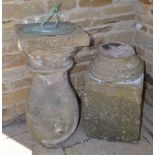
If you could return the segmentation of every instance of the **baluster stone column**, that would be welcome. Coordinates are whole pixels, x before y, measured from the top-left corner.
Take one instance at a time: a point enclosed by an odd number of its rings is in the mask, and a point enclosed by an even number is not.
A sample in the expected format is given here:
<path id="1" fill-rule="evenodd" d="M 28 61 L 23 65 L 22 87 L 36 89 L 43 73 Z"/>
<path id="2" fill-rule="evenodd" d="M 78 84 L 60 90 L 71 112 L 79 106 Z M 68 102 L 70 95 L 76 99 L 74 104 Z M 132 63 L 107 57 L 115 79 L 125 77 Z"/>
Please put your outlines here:
<path id="1" fill-rule="evenodd" d="M 29 69 L 34 73 L 32 87 L 29 98 L 26 110 L 26 118 L 28 127 L 33 134 L 41 143 L 47 147 L 56 147 L 60 146 L 73 134 L 77 127 L 79 119 L 79 112 L 77 100 L 73 91 L 68 83 L 67 72 L 73 65 L 72 57 L 77 47 L 85 46 L 89 46 L 89 36 L 82 29 L 75 25 L 75 29 L 73 33 L 63 35 L 49 36 L 34 35 L 23 32 L 22 28 L 27 25 L 15 25 L 15 31 L 19 49 L 24 51 L 27 54 L 29 63 Z"/>

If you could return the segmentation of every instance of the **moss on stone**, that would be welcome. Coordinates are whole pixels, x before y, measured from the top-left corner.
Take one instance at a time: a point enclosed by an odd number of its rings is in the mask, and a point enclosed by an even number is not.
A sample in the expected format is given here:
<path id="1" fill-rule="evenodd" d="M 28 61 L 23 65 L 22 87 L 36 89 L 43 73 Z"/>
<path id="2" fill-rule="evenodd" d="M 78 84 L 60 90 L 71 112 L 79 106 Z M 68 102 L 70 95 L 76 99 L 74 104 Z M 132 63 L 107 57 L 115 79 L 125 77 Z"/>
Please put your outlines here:
<path id="1" fill-rule="evenodd" d="M 111 140 L 116 141 L 114 140 L 123 141 L 134 141 L 139 139 L 139 133 L 141 109 L 140 102 L 141 104 L 141 92 L 139 88 L 133 87 L 120 86 L 116 85 L 111 85 L 111 94 L 108 93 L 106 84 L 98 89 L 96 86 L 96 90 L 100 90 L 101 91 L 92 91 L 91 89 L 87 90 L 86 89 L 86 93 L 87 103 L 84 104 L 83 113 L 84 124 L 85 130 L 88 136 L 98 138 L 104 138 L 108 140 Z"/>

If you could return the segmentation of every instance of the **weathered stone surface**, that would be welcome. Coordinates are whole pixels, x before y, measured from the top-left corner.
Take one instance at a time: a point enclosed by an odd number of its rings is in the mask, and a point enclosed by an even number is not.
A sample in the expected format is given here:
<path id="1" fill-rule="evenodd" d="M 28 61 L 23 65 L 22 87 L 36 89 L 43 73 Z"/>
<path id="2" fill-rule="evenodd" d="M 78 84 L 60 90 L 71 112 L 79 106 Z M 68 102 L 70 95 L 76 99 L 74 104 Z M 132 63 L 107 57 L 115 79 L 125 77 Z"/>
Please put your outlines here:
<path id="1" fill-rule="evenodd" d="M 65 148 L 72 147 L 72 146 L 77 144 L 80 143 L 87 141 L 89 139 L 85 133 L 82 126 L 81 122 L 80 121 L 78 128 L 77 129 L 71 138 L 67 141 L 66 142 L 65 144 L 64 142 L 63 148 Z"/>
<path id="2" fill-rule="evenodd" d="M 64 35 L 50 36 L 52 37 L 47 36 L 43 36 L 37 37 L 34 35 L 27 34 L 21 31 L 18 31 L 25 25 L 17 25 L 15 29 L 16 29 L 18 44 L 21 50 L 25 49 L 27 50 L 25 50 L 29 58 L 29 61 L 30 65 L 34 68 L 42 70 L 43 72 L 48 71 L 53 68 L 55 70 L 54 68 L 62 68 L 66 66 L 71 67 L 73 62 L 68 59 L 74 51 L 76 47 L 83 46 L 88 46 L 89 44 L 89 38 L 88 34 L 78 27 L 79 26 L 74 25 L 75 29 L 74 33 Z M 29 47 L 28 49 L 26 48 Z"/>
<path id="3" fill-rule="evenodd" d="M 85 71 L 82 72 L 71 74 L 71 82 L 73 86 L 76 91 L 76 94 L 77 92 L 80 98 L 83 93 L 84 81 L 84 79 Z"/>
<path id="4" fill-rule="evenodd" d="M 141 100 L 141 91 L 140 89 L 132 88 L 126 86 L 126 88 L 119 86 L 109 85 L 109 84 L 102 87 L 97 87 L 89 88 L 86 84 L 87 89 L 87 93 L 86 98 L 88 98 L 88 100 L 89 104 L 86 103 L 86 107 L 83 112 L 86 115 L 82 117 L 84 117 L 85 131 L 89 137 L 101 138 L 114 141 L 134 141 L 139 140 L 140 119 L 139 119 L 141 111 L 140 103 L 136 104 L 137 100 Z M 89 91 L 89 89 L 94 89 L 94 91 Z M 115 91 L 117 90 L 118 92 Z M 102 93 L 99 92 L 101 91 Z"/>
<path id="5" fill-rule="evenodd" d="M 109 5 L 102 5 L 94 4 L 94 2 L 90 2 L 92 4 L 88 7 L 80 7 L 75 3 L 78 3 L 78 0 L 63 0 L 62 17 L 66 20 L 76 20 L 75 24 L 76 23 L 82 26 L 91 34 L 95 35 L 94 39 L 93 44 L 95 43 L 95 47 L 101 44 L 105 41 L 115 41 L 119 40 L 130 44 L 134 42 L 134 31 L 128 33 L 128 29 L 134 28 L 135 24 L 127 28 L 126 23 L 117 22 L 118 26 L 115 26 L 115 23 L 105 25 L 101 23 L 100 25 L 96 26 L 90 32 L 92 21 L 92 19 L 95 19 L 99 17 L 104 18 L 105 16 L 105 10 L 111 10 L 114 14 L 115 10 L 117 14 L 120 10 L 117 9 L 122 7 L 122 10 L 124 10 L 123 6 L 133 5 L 136 12 L 136 15 L 141 16 L 135 21 L 140 20 L 139 22 L 144 21 L 142 24 L 147 25 L 142 28 L 146 33 L 153 34 L 151 25 L 152 23 L 153 5 L 147 5 L 141 1 L 131 0 L 112 0 L 112 6 L 110 2 Z M 3 16 L 7 15 L 7 18 L 3 18 L 3 26 L 2 24 L 3 32 L 3 53 L 15 53 L 19 52 L 12 31 L 14 24 L 21 23 L 40 22 L 44 16 L 51 7 L 55 0 L 47 0 L 46 2 L 43 0 L 42 1 L 38 0 L 31 0 L 27 1 L 21 0 L 3 0 L 3 11 L 6 12 Z M 10 85 L 10 81 L 21 79 L 29 76 L 28 70 L 25 70 L 23 66 L 16 67 L 10 66 L 14 68 L 5 70 L 3 76 L 3 80 L 6 79 L 3 85 L 3 90 L 8 91 L 8 86 Z M 91 55 L 86 55 L 79 58 L 77 62 L 86 61 L 91 59 Z M 76 79 L 76 88 L 81 88 L 80 82 L 77 77 Z M 21 87 L 25 87 L 27 83 L 23 81 L 24 85 L 20 84 L 15 88 L 18 89 Z M 151 70 L 149 66 L 147 66 L 147 70 L 149 70 L 149 74 L 152 75 L 150 71 Z M 142 36 L 137 39 L 142 39 L 146 36 Z M 98 5 L 98 7 L 91 8 L 94 5 Z M 77 74 L 73 76 L 82 78 Z M 108 31 L 109 35 L 110 33 L 110 37 L 106 35 Z M 145 54 L 148 50 L 143 50 Z M 98 2 L 102 4 L 102 1 Z M 115 16 L 113 13 L 111 16 Z M 77 82 L 80 86 L 78 87 Z M 88 1 L 85 3 L 90 3 Z M 149 61 L 151 56 L 149 56 Z M 10 86 L 13 88 L 15 86 Z M 91 20 L 88 20 L 89 17 Z M 122 23 L 120 26 L 119 23 Z M 142 58 L 145 60 L 145 57 Z M 70 19 L 68 18 L 70 15 Z M 124 32 L 122 33 L 122 29 Z M 6 5 L 6 10 L 5 8 Z M 100 17 L 99 15 L 100 12 Z M 110 18 L 112 17 L 107 17 Z M 28 85 L 29 87 L 29 82 Z"/>
<path id="6" fill-rule="evenodd" d="M 73 24 L 75 29 L 73 32 L 62 35 L 53 35 L 49 36 L 39 35 L 33 35 L 29 33 L 24 33 L 22 30 L 23 27 L 28 25 L 24 25 L 17 25 L 15 28 L 18 44 L 20 50 L 24 50 L 28 57 L 30 68 L 34 73 L 35 75 L 33 78 L 32 86 L 27 105 L 26 118 L 28 127 L 33 134 L 40 143 L 49 148 L 53 148 L 60 147 L 66 140 L 70 138 L 75 131 L 77 127 L 79 119 L 79 110 L 77 101 L 75 95 L 68 82 L 67 71 L 71 68 L 73 64 L 72 57 L 76 50 L 75 49 L 80 46 L 89 46 L 89 38 L 88 34 L 84 32 L 81 28 Z M 48 153 L 46 150 L 44 154 Z"/>
<path id="7" fill-rule="evenodd" d="M 145 102 L 151 105 L 153 104 L 153 89 L 152 85 L 147 82 L 146 81 L 145 88 L 144 94 L 145 92 L 144 97 Z"/>
<path id="8" fill-rule="evenodd" d="M 112 0 L 80 0 L 79 5 L 82 7 L 96 7 L 101 6 L 112 3 Z"/>
<path id="9" fill-rule="evenodd" d="M 76 67 L 73 67 L 75 68 L 71 71 L 71 75 L 72 74 L 84 71 L 86 70 L 88 63 L 89 62 L 86 62 L 82 63 L 78 63 L 80 64 L 76 65 Z"/>
<path id="10" fill-rule="evenodd" d="M 59 74 L 61 73 L 55 73 L 53 77 L 52 73 L 51 75 L 42 75 L 37 74 L 37 76 L 33 79 L 33 83 L 32 88 L 30 94 L 29 101 L 27 105 L 27 114 L 26 112 L 28 126 L 31 131 L 39 141 L 47 147 L 57 147 L 61 145 L 67 139 L 72 135 L 75 130 L 77 126 L 79 114 L 78 116 L 78 107 L 75 96 L 68 83 L 66 74 L 64 75 Z M 43 105 L 41 104 L 44 103 Z M 37 108 L 32 108 L 35 107 Z"/>
<path id="11" fill-rule="evenodd" d="M 19 41 L 21 49 L 23 45 L 23 47 L 27 45 L 30 47 L 38 49 L 46 49 L 53 48 L 56 49 L 57 47 L 59 51 L 62 48 L 72 48 L 82 46 L 88 46 L 89 44 L 89 38 L 87 33 L 86 33 L 81 29 L 78 26 L 74 25 L 75 29 L 75 31 L 73 33 L 65 35 L 59 35 L 50 37 L 46 36 L 42 37 L 37 37 L 34 35 L 27 34 L 19 30 L 25 26 L 24 24 L 22 25 L 17 25 L 15 28 L 16 33 L 18 34 L 17 38 Z M 22 45 L 22 41 L 24 41 L 24 42 Z"/>
<path id="12" fill-rule="evenodd" d="M 152 48 L 151 50 L 147 50 L 146 53 L 145 59 L 147 63 L 150 63 L 150 65 L 153 65 L 153 53 Z"/>
<path id="13" fill-rule="evenodd" d="M 143 108 L 143 114 L 142 127 L 141 131 L 143 134 L 143 135 L 152 146 L 153 146 L 153 111 L 152 104 L 148 103 L 145 102 Z"/>
<path id="14" fill-rule="evenodd" d="M 111 43 L 99 47 L 99 51 L 95 58 L 91 62 L 88 68 L 87 73 L 85 79 L 85 86 L 84 103 L 83 114 L 82 118 L 85 129 L 85 131 L 89 137 L 101 138 L 109 140 L 120 141 L 135 141 L 139 139 L 141 110 L 142 93 L 143 83 L 143 73 L 142 64 L 138 57 L 135 54 L 133 48 L 127 45 L 118 43 Z"/>
<path id="15" fill-rule="evenodd" d="M 81 49 L 80 50 L 75 56 L 74 59 L 77 64 L 83 62 L 87 63 L 87 62 L 91 60 L 97 51 L 94 47 L 94 50 L 92 47 L 92 49 L 88 47 L 85 47 Z"/>
<path id="16" fill-rule="evenodd" d="M 151 131 L 152 133 L 153 131 L 153 109 L 151 105 L 146 103 L 144 103 L 143 113 L 144 117 L 143 118 L 145 117 L 152 126 Z M 142 124 L 143 126 L 143 121 Z M 146 125 L 146 127 L 147 127 L 147 126 Z"/>

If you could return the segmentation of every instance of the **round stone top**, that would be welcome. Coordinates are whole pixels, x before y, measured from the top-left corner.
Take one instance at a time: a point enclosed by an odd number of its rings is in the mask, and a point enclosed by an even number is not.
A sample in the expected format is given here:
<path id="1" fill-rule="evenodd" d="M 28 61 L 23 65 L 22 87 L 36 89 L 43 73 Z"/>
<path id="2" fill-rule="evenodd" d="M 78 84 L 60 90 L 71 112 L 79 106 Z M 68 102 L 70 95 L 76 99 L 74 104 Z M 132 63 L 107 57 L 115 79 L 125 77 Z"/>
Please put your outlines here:
<path id="1" fill-rule="evenodd" d="M 118 42 L 115 43 L 103 44 L 99 47 L 99 51 L 91 62 L 88 69 L 90 75 L 95 79 L 101 82 L 101 81 L 108 82 L 106 81 L 115 82 L 121 83 L 123 81 L 129 80 L 133 80 L 141 76 L 143 72 L 143 67 L 142 63 L 139 58 L 136 54 L 133 47 L 124 43 Z"/>
<path id="2" fill-rule="evenodd" d="M 128 45 L 124 43 L 119 42 L 117 43 L 110 43 L 102 45 L 99 47 L 100 52 L 102 52 L 104 56 L 111 58 L 121 58 L 128 57 L 135 54 L 135 52 L 132 46 Z"/>

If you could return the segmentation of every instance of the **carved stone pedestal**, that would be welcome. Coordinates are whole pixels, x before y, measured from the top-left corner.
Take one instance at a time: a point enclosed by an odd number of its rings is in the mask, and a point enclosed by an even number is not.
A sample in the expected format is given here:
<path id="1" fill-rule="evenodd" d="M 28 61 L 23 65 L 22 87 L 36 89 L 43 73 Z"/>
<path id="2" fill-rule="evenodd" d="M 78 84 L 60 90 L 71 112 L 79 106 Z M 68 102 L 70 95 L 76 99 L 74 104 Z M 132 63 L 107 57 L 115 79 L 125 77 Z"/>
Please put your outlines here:
<path id="1" fill-rule="evenodd" d="M 143 78 L 144 76 L 143 65 L 140 59 L 136 54 L 133 48 L 129 45 L 122 43 L 111 43 L 100 46 L 96 55 L 89 65 L 87 72 L 85 76 L 85 84 L 84 103 L 82 116 L 83 120 L 83 125 L 86 133 L 89 137 L 94 138 L 98 138 L 105 139 L 111 141 L 116 141 L 133 142 L 138 141 L 140 137 L 141 115 L 141 106 L 143 86 Z"/>
<path id="2" fill-rule="evenodd" d="M 29 100 L 27 105 L 26 114 L 27 123 L 28 127 L 33 134 L 41 143 L 47 147 L 56 147 L 61 146 L 64 141 L 65 141 L 73 134 L 77 127 L 79 119 L 79 112 L 77 100 L 68 82 L 67 71 L 73 66 L 72 56 L 76 48 L 80 46 L 89 46 L 89 39 L 88 35 L 82 30 L 78 27 L 74 25 L 75 27 L 75 31 L 69 34 L 64 35 L 50 36 L 42 36 L 29 34 L 20 30 L 27 25 L 16 25 L 15 30 L 18 43 L 19 49 L 24 51 L 27 54 L 29 62 L 29 67 L 34 74 L 33 79 L 32 88 L 29 96 Z"/>

